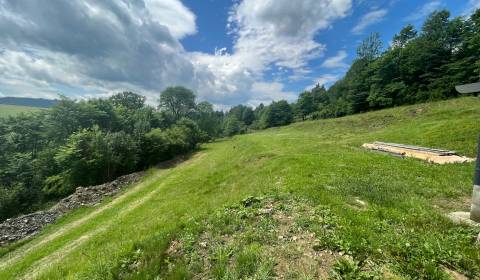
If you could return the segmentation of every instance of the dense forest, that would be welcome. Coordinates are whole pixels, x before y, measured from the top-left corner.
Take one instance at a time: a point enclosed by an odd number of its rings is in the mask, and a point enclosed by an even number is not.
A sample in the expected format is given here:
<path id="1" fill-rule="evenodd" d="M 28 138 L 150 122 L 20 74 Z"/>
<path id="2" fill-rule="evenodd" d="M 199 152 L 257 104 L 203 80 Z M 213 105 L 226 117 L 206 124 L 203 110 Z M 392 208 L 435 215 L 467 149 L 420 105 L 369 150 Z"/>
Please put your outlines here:
<path id="1" fill-rule="evenodd" d="M 111 180 L 118 176 L 135 171 L 192 150 L 197 144 L 214 136 L 201 129 L 202 122 L 208 119 L 211 107 L 194 103 L 194 96 L 191 91 L 181 88 L 169 88 L 162 93 L 160 110 L 147 106 L 143 96 L 129 92 L 119 93 L 107 99 L 95 99 L 77 102 L 63 97 L 58 104 L 48 110 L 6 118 L 0 121 L 0 220 L 24 212 L 38 209 L 46 203 L 68 195 L 78 186 L 91 186 Z"/>
<path id="2" fill-rule="evenodd" d="M 182 87 L 170 87 L 161 93 L 157 109 L 147 105 L 143 96 L 132 92 L 119 93 L 107 99 L 93 99 L 85 101 L 75 101 L 64 97 L 52 108 L 38 112 L 0 119 L 0 220 L 40 208 L 73 192 L 76 187 L 96 185 L 113 179 L 121 175 L 144 169 L 157 163 L 194 150 L 200 143 L 223 137 L 271 127 L 280 126 L 307 119 L 330 118 L 407 104 L 456 97 L 455 85 L 478 81 L 480 72 L 480 9 L 469 18 L 458 17 L 451 19 L 448 11 L 433 12 L 428 18 L 419 32 L 410 25 L 403 28 L 392 40 L 391 46 L 384 51 L 378 33 L 371 34 L 358 46 L 357 57 L 344 77 L 328 89 L 321 85 L 300 94 L 296 102 L 279 101 L 266 105 L 261 104 L 255 108 L 239 104 L 226 112 L 215 111 L 209 101 L 197 102 L 194 92 Z"/>
<path id="3" fill-rule="evenodd" d="M 319 85 L 310 91 L 301 94 L 295 106 L 297 115 L 301 118 L 325 118 L 341 116 L 401 105 L 450 98 L 458 96 L 454 86 L 479 81 L 480 67 L 480 9 L 468 18 L 458 17 L 451 19 L 449 11 L 443 10 L 432 13 L 425 21 L 419 32 L 411 25 L 407 25 L 397 34 L 393 37 L 389 48 L 382 52 L 382 44 L 377 33 L 372 34 L 359 45 L 357 51 L 357 57 L 344 77 L 327 90 Z"/>

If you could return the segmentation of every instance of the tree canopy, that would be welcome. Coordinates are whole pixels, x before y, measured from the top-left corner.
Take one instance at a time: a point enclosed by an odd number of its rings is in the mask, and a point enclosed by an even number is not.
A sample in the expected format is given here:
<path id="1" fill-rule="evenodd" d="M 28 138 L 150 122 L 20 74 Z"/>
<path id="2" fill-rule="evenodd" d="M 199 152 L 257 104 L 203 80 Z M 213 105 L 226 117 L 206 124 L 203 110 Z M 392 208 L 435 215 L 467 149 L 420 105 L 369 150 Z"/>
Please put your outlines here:
<path id="1" fill-rule="evenodd" d="M 164 118 L 163 113 L 145 104 L 145 97 L 136 93 L 126 92 L 119 93 L 107 99 L 93 99 L 85 101 L 75 101 L 62 96 L 60 101 L 50 109 L 34 113 L 0 119 L 0 220 L 25 212 L 37 209 L 43 204 L 70 194 L 79 186 L 90 186 L 109 181 L 121 175 L 136 171 L 194 149 L 198 144 L 221 134 L 220 130 L 223 114 L 216 114 L 209 102 L 194 104 L 195 97 L 192 92 L 183 88 L 177 87 L 165 94 L 165 100 L 179 100 L 172 103 L 172 112 L 179 118 L 172 122 Z M 192 110 L 189 120 L 184 118 L 187 111 Z"/>
<path id="2" fill-rule="evenodd" d="M 414 26 L 408 24 L 393 37 L 391 46 L 383 50 L 379 33 L 373 33 L 363 40 L 357 48 L 357 56 L 344 77 L 338 81 L 317 99 L 312 98 L 312 93 L 318 91 L 318 87 L 299 95 L 299 99 L 295 105 L 297 117 L 304 119 L 309 117 L 318 118 L 334 117 L 407 104 L 450 98 L 458 96 L 454 88 L 455 85 L 475 82 L 479 80 L 480 68 L 480 33 L 479 27 L 480 9 L 467 18 L 462 17 L 450 18 L 450 13 L 444 9 L 432 13 L 425 21 L 420 31 L 415 30 Z"/>
<path id="3" fill-rule="evenodd" d="M 187 116 L 188 113 L 195 108 L 195 97 L 194 93 L 190 90 L 183 87 L 178 86 L 176 87 L 170 87 L 164 90 L 160 95 L 160 101 L 159 108 L 170 114 L 177 120 L 183 117 Z"/>

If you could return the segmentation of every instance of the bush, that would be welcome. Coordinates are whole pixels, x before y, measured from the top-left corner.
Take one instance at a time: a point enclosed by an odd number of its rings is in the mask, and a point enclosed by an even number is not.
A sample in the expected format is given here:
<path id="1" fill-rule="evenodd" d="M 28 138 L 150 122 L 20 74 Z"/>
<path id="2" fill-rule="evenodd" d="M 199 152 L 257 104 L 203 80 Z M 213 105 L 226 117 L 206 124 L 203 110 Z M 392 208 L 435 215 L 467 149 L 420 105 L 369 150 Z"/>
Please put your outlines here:
<path id="1" fill-rule="evenodd" d="M 287 101 L 283 100 L 282 101 L 274 102 L 270 105 L 262 115 L 261 123 L 263 128 L 266 128 L 286 125 L 290 124 L 293 120 L 293 108 L 289 105 Z"/>
<path id="2" fill-rule="evenodd" d="M 0 220 L 2 220 L 12 216 L 16 214 L 17 213 L 16 209 L 21 202 L 20 199 L 20 195 L 21 189 L 19 186 L 13 187 L 15 188 L 8 189 L 2 186 L 0 186 Z"/>
<path id="3" fill-rule="evenodd" d="M 142 145 L 142 161 L 148 165 L 153 165 L 165 160 L 170 159 L 177 155 L 185 153 L 196 148 L 198 144 L 207 140 L 208 136 L 204 131 L 200 130 L 196 123 L 188 119 L 182 119 L 171 127 L 164 130 L 158 129 L 154 129 L 145 135 Z"/>
<path id="4" fill-rule="evenodd" d="M 64 195 L 68 193 L 76 186 L 87 186 L 96 185 L 113 179 L 116 177 L 136 170 L 139 157 L 138 145 L 131 137 L 123 132 L 105 133 L 101 131 L 95 126 L 92 130 L 82 130 L 71 135 L 68 139 L 66 144 L 60 147 L 55 157 L 56 162 L 62 170 L 60 174 L 50 177 L 46 182 L 46 187 L 50 195 Z M 58 184 L 64 184 L 60 187 Z"/>
<path id="5" fill-rule="evenodd" d="M 46 178 L 42 190 L 45 195 L 50 198 L 62 197 L 67 195 L 71 193 L 73 190 L 73 186 L 67 182 L 65 182 L 66 175 L 62 174 L 58 174 Z"/>

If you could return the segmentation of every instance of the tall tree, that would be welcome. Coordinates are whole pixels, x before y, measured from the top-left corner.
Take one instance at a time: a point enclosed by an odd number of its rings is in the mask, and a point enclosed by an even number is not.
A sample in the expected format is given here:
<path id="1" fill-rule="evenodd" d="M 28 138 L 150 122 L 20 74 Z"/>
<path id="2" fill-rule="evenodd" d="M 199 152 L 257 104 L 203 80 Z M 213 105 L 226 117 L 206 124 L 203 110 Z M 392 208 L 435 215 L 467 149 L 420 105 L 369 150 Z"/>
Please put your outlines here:
<path id="1" fill-rule="evenodd" d="M 433 43 L 434 42 L 443 42 L 447 41 L 450 12 L 446 10 L 442 10 L 440 11 L 436 11 L 429 15 L 429 16 L 424 23 L 422 27 L 422 36 Z"/>
<path id="2" fill-rule="evenodd" d="M 261 121 L 264 128 L 286 125 L 290 124 L 293 120 L 293 110 L 286 100 L 282 100 L 277 102 L 273 102 L 267 107 L 262 115 Z"/>
<path id="3" fill-rule="evenodd" d="M 366 38 L 365 38 L 357 48 L 357 55 L 358 59 L 365 59 L 369 61 L 371 61 L 378 57 L 381 53 L 382 45 L 383 45 L 381 40 L 380 39 L 380 34 L 377 32 L 375 32 L 371 34 Z"/>
<path id="4" fill-rule="evenodd" d="M 194 93 L 190 90 L 180 86 L 175 87 L 169 87 L 160 94 L 160 98 L 159 109 L 163 110 L 173 116 L 176 121 L 183 117 L 187 116 L 190 112 L 194 110 L 195 106 L 195 97 Z"/>
<path id="5" fill-rule="evenodd" d="M 134 110 L 139 109 L 143 107 L 145 103 L 145 97 L 141 95 L 131 92 L 123 92 L 115 94 L 111 97 L 110 98 L 110 99 L 115 106 L 121 106 L 131 110 Z"/>
<path id="6" fill-rule="evenodd" d="M 245 124 L 245 125 L 249 126 L 250 125 L 254 122 L 255 118 L 254 112 L 252 108 L 250 107 L 245 107 L 242 113 L 242 115 L 241 119 Z"/>
<path id="7" fill-rule="evenodd" d="M 198 125 L 200 129 L 206 132 L 210 139 L 214 138 L 220 135 L 221 131 L 221 127 L 223 116 L 223 112 L 215 112 L 212 104 L 206 101 L 204 101 L 197 104 L 195 112 L 193 119 Z"/>
<path id="8" fill-rule="evenodd" d="M 224 124 L 224 128 L 223 128 L 225 137 L 226 136 L 233 136 L 233 135 L 241 133 L 243 129 L 242 127 L 242 123 L 238 120 L 236 116 L 232 115 L 230 115 L 226 117 Z"/>
<path id="9" fill-rule="evenodd" d="M 394 47 L 398 47 L 402 48 L 406 46 L 406 44 L 417 36 L 417 32 L 414 27 L 413 25 L 409 24 L 403 28 L 400 32 L 393 37 L 392 44 Z"/>
<path id="10" fill-rule="evenodd" d="M 314 102 L 314 98 L 312 92 L 308 91 L 305 91 L 300 94 L 296 104 L 295 105 L 295 114 L 303 120 L 317 109 Z"/>

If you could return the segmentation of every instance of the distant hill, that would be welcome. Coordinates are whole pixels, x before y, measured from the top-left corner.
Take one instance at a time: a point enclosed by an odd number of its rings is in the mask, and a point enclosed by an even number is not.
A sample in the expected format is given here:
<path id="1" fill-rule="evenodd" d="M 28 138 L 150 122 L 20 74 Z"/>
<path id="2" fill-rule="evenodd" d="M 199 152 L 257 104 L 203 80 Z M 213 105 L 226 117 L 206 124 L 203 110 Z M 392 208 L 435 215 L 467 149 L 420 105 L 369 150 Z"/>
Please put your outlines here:
<path id="1" fill-rule="evenodd" d="M 10 105 L 4 104 L 0 104 L 0 118 L 2 118 L 10 116 L 14 116 L 21 113 L 25 113 L 34 112 L 42 110 L 42 108 L 36 107 L 26 106 Z"/>
<path id="2" fill-rule="evenodd" d="M 56 100 L 37 98 L 13 97 L 4 97 L 0 98 L 0 104 L 23 106 L 42 108 L 49 108 L 53 106 L 59 102 L 59 100 Z"/>

